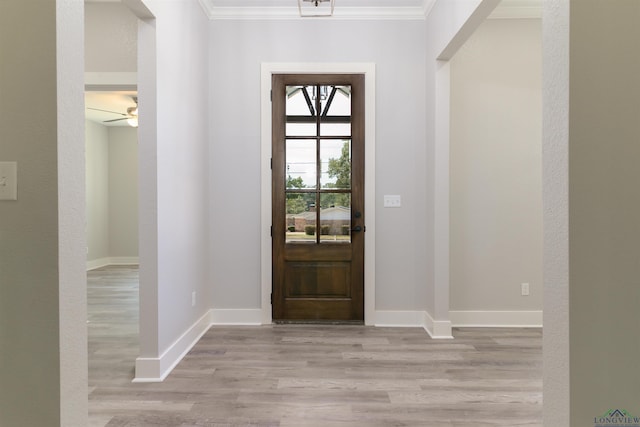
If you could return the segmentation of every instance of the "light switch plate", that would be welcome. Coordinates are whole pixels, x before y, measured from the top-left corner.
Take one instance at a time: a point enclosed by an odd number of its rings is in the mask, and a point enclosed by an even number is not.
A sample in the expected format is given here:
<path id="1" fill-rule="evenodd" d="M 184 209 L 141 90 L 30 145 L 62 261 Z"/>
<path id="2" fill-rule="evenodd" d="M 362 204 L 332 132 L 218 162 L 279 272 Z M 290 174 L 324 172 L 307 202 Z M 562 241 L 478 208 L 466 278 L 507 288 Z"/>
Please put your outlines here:
<path id="1" fill-rule="evenodd" d="M 0 200 L 17 200 L 17 162 L 0 162 Z"/>
<path id="2" fill-rule="evenodd" d="M 384 195 L 384 207 L 387 208 L 397 208 L 401 207 L 401 196 L 399 195 Z"/>

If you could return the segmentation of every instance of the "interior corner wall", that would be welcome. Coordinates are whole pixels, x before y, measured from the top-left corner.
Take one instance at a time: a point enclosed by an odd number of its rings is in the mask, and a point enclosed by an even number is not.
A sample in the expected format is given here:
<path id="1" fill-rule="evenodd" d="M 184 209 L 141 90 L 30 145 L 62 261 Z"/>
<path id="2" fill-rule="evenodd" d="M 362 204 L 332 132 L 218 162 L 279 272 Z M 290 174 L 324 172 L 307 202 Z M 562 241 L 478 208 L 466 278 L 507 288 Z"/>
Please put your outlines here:
<path id="1" fill-rule="evenodd" d="M 492 10 L 497 5 L 497 0 L 480 0 L 458 1 L 436 0 L 426 18 L 425 47 L 426 59 L 424 79 L 426 85 L 424 94 L 426 105 L 423 123 L 425 130 L 425 154 L 424 163 L 427 173 L 424 182 L 424 196 L 427 203 L 427 210 L 423 218 L 428 242 L 426 253 L 432 263 L 429 267 L 429 276 L 423 283 L 425 294 L 424 304 L 428 315 L 450 329 L 450 287 L 449 283 L 450 269 L 450 254 L 449 233 L 443 233 L 442 228 L 449 229 L 450 215 L 448 191 L 450 186 L 449 165 L 449 100 L 450 71 L 449 60 Z"/>
<path id="2" fill-rule="evenodd" d="M 109 142 L 107 127 L 91 121 L 85 120 L 86 166 L 86 205 L 87 224 L 86 228 L 87 240 L 87 261 L 94 261 L 110 257 L 109 240 Z"/>
<path id="3" fill-rule="evenodd" d="M 428 233 L 428 212 L 432 209 L 426 186 L 428 171 L 425 166 L 428 148 L 425 142 L 425 48 L 420 41 L 425 39 L 425 21 L 356 21 L 301 19 L 278 21 L 237 21 L 215 20 L 210 23 L 211 115 L 210 191 L 208 198 L 211 204 L 211 280 L 213 291 L 210 306 L 222 309 L 258 309 L 261 303 L 260 246 L 261 179 L 260 80 L 261 63 L 374 63 L 376 68 L 376 222 L 366 226 L 376 228 L 376 310 L 424 311 L 426 298 L 425 281 L 431 280 L 432 259 L 428 253 L 432 238 Z M 401 194 L 402 208 L 386 209 L 381 206 L 384 194 Z M 308 37 L 312 33 L 323 37 Z"/>
<path id="4" fill-rule="evenodd" d="M 127 126 L 108 127 L 108 138 L 109 142 L 108 157 L 109 164 L 108 171 L 108 179 L 109 203 L 108 207 L 109 251 L 109 256 L 116 261 L 136 262 L 138 255 L 138 151 L 137 129 Z"/>
<path id="5" fill-rule="evenodd" d="M 137 131 L 130 127 L 107 127 L 98 123 L 85 120 L 86 167 L 87 261 L 89 267 L 124 262 L 136 262 L 138 255 L 138 174 Z"/>
<path id="6" fill-rule="evenodd" d="M 541 19 L 487 19 L 451 59 L 450 217 L 451 221 L 450 282 L 451 312 L 532 311 L 541 312 L 543 292 L 542 273 L 542 163 L 541 155 L 542 85 Z M 521 296 L 521 283 L 529 283 L 530 296 Z"/>
<path id="7" fill-rule="evenodd" d="M 615 0 L 604 2 L 593 0 L 574 0 L 570 2 L 569 130 L 569 317 L 571 426 L 595 425 L 598 418 L 617 408 L 635 417 L 640 417 L 640 333 L 640 316 L 638 306 L 640 299 L 640 193 L 638 185 L 640 181 L 640 119 L 640 52 L 636 46 L 640 36 L 640 3 L 632 0 Z"/>

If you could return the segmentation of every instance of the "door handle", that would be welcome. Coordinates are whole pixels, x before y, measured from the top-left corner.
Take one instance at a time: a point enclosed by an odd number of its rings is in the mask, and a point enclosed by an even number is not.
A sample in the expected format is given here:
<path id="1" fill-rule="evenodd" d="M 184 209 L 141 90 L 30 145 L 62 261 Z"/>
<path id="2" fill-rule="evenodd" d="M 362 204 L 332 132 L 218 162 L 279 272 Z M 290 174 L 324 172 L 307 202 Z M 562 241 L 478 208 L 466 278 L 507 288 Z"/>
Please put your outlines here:
<path id="1" fill-rule="evenodd" d="M 364 229 L 360 226 L 356 226 L 350 230 L 353 232 L 360 232 Z"/>

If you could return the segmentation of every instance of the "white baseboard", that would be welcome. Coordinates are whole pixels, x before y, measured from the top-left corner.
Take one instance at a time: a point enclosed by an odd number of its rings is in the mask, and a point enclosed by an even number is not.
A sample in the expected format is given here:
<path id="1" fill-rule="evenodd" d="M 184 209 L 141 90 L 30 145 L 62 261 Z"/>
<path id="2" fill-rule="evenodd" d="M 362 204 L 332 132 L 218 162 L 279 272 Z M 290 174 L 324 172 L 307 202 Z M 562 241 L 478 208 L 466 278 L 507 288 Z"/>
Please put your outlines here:
<path id="1" fill-rule="evenodd" d="M 86 263 L 86 269 L 87 271 L 111 265 L 135 265 L 139 264 L 139 257 L 105 257 L 92 260 L 88 260 Z"/>
<path id="2" fill-rule="evenodd" d="M 452 327 L 542 327 L 543 323 L 543 313 L 540 309 L 539 311 L 450 311 L 450 316 Z"/>
<path id="3" fill-rule="evenodd" d="M 106 257 L 108 258 L 101 258 L 92 260 L 88 260 L 86 263 L 86 269 L 87 271 L 103 267 L 109 265 L 110 265 L 110 258 Z"/>
<path id="4" fill-rule="evenodd" d="M 375 326 L 382 327 L 422 327 L 433 339 L 452 339 L 450 321 L 434 321 L 427 311 L 390 311 L 384 310 L 375 312 Z"/>
<path id="5" fill-rule="evenodd" d="M 424 318 L 423 322 L 424 326 L 423 326 L 432 339 L 453 339 L 452 332 L 452 326 L 449 320 L 444 321 L 442 320 L 434 320 L 428 312 L 424 310 L 423 314 Z"/>
<path id="6" fill-rule="evenodd" d="M 139 263 L 139 257 L 110 257 L 110 265 L 138 265 Z"/>
<path id="7" fill-rule="evenodd" d="M 158 358 L 148 358 L 138 357 L 136 361 L 134 382 L 162 382 L 207 331 L 211 325 L 211 309 L 198 320 Z"/>
<path id="8" fill-rule="evenodd" d="M 262 309 L 211 309 L 211 325 L 263 325 L 262 316 Z"/>

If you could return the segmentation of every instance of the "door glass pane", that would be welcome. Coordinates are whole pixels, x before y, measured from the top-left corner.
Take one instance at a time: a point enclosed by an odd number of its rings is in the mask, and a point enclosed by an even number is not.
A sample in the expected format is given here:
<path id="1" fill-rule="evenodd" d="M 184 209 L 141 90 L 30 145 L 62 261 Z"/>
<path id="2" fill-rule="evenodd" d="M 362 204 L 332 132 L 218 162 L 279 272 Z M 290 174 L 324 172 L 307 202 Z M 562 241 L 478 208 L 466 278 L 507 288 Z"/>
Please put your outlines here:
<path id="1" fill-rule="evenodd" d="M 338 116 L 349 117 L 351 114 L 351 86 L 320 86 L 320 97 L 322 110 L 322 116 Z"/>
<path id="2" fill-rule="evenodd" d="M 322 136 L 335 136 L 350 137 L 351 133 L 351 122 L 341 123 L 330 123 L 322 122 L 320 132 Z"/>
<path id="3" fill-rule="evenodd" d="M 350 121 L 351 111 L 351 86 L 320 86 L 321 100 L 321 127 L 320 131 L 322 136 L 342 136 L 349 137 L 351 134 L 351 125 Z"/>
<path id="4" fill-rule="evenodd" d="M 325 242 L 350 243 L 351 216 L 351 205 L 350 194 L 346 193 L 321 193 L 320 228 L 320 236 L 321 242 Z"/>
<path id="5" fill-rule="evenodd" d="M 351 140 L 321 140 L 320 144 L 321 178 L 321 185 L 323 189 L 339 188 L 340 189 L 347 189 L 351 188 Z"/>
<path id="6" fill-rule="evenodd" d="M 311 117 L 315 116 L 315 109 L 313 100 L 315 99 L 315 86 L 287 86 L 286 89 L 287 94 L 286 107 L 286 115 L 303 116 Z"/>
<path id="7" fill-rule="evenodd" d="M 287 97 L 286 104 L 286 136 L 312 136 L 316 135 L 315 90 L 315 86 L 286 86 Z"/>
<path id="8" fill-rule="evenodd" d="M 316 243 L 316 214 L 315 201 L 316 193 L 302 193 L 288 192 L 286 195 L 286 220 L 285 229 L 286 237 L 285 239 L 287 243 L 298 242 Z"/>
<path id="9" fill-rule="evenodd" d="M 290 139 L 286 141 L 286 169 L 285 173 L 286 179 L 286 189 L 316 188 L 317 165 L 316 160 L 316 142 L 313 140 L 300 140 Z"/>
<path id="10" fill-rule="evenodd" d="M 287 121 L 286 126 L 286 136 L 290 137 L 301 136 L 315 136 L 317 132 L 316 123 L 298 123 Z M 344 129 L 331 129 L 335 132 L 337 132 Z M 336 133 L 335 136 L 341 136 L 341 133 Z M 334 136 L 334 134 L 329 134 L 327 135 Z"/>

